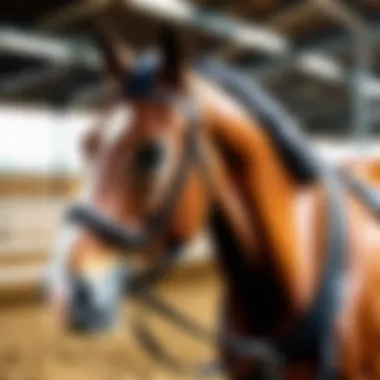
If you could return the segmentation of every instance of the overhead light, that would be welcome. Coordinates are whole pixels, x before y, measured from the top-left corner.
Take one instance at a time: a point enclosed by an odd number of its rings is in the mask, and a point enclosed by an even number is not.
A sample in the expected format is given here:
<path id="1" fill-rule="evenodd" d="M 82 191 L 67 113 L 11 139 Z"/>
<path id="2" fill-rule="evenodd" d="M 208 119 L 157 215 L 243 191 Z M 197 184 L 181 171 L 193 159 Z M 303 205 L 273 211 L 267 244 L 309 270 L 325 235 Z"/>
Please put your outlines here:
<path id="1" fill-rule="evenodd" d="M 135 8 L 151 13 L 157 16 L 171 18 L 175 21 L 185 20 L 194 15 L 194 8 L 191 4 L 176 0 L 127 0 L 127 4 L 131 5 Z"/>
<path id="2" fill-rule="evenodd" d="M 279 34 L 260 26 L 233 20 L 232 18 L 205 11 L 198 7 L 185 1 L 177 0 L 124 0 L 127 6 L 175 23 L 194 27 L 220 38 L 225 38 L 239 46 L 258 50 L 277 55 L 285 53 L 289 47 L 287 39 Z"/>
<path id="3" fill-rule="evenodd" d="M 328 80 L 341 81 L 344 79 L 344 71 L 340 64 L 329 57 L 323 54 L 319 53 L 305 53 L 298 58 L 296 65 L 300 70 L 305 72 Z"/>
<path id="4" fill-rule="evenodd" d="M 238 23 L 230 19 L 227 28 L 229 27 L 231 37 L 235 43 L 243 47 L 255 49 L 259 49 L 266 52 L 280 55 L 287 51 L 289 47 L 288 41 L 283 37 L 262 27 L 258 26 L 253 27 L 248 24 Z"/>

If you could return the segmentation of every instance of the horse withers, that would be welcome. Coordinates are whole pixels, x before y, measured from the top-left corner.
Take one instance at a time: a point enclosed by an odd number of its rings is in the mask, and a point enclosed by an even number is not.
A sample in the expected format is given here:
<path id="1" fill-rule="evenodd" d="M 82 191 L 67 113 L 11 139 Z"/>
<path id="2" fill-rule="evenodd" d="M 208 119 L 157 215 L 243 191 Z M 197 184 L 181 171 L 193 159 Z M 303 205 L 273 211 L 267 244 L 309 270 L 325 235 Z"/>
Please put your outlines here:
<path id="1" fill-rule="evenodd" d="M 61 275 L 52 276 L 50 298 L 62 326 L 76 330 L 95 331 L 112 326 L 116 320 L 126 278 L 114 246 L 137 252 L 148 261 L 152 261 L 189 241 L 207 226 L 213 234 L 217 249 L 216 255 L 226 287 L 223 310 L 224 332 L 230 337 L 220 341 L 221 360 L 230 379 L 263 378 L 249 344 L 253 342 L 266 342 L 283 360 L 285 378 L 294 380 L 319 378 L 376 379 L 380 377 L 377 346 L 380 336 L 380 318 L 377 310 L 380 273 L 380 228 L 377 216 L 341 178 L 340 172 L 322 163 L 296 131 L 293 120 L 257 85 L 233 70 L 213 62 L 190 65 L 182 58 L 181 47 L 172 33 L 166 33 L 161 44 L 162 59 L 149 58 L 131 69 L 120 44 L 108 37 L 100 41 L 111 74 L 117 78 L 123 92 L 123 102 L 132 114 L 129 122 L 115 134 L 106 129 L 97 129 L 91 140 L 91 206 L 75 212 L 72 218 L 83 225 L 64 238 L 54 266 Z M 356 175 L 371 184 L 379 185 L 378 164 L 374 161 L 355 171 Z"/>

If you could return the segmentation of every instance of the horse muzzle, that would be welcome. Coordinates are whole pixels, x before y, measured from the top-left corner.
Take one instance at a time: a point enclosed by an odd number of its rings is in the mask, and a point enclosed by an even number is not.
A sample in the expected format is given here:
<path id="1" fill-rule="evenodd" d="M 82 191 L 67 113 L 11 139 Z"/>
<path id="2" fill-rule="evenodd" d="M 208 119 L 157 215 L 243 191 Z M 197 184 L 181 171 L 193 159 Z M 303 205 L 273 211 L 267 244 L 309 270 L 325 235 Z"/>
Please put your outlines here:
<path id="1" fill-rule="evenodd" d="M 83 332 L 96 332 L 112 330 L 117 324 L 120 314 L 120 307 L 124 295 L 123 286 L 124 285 L 123 274 L 118 268 L 115 268 L 101 275 L 89 276 L 79 275 L 71 277 L 70 316 L 70 326 L 74 331 Z"/>
<path id="2" fill-rule="evenodd" d="M 48 296 L 48 301 L 52 305 L 54 317 L 57 321 L 59 326 L 65 330 L 77 333 L 95 333 L 111 331 L 118 325 L 121 313 L 120 309 L 125 296 L 125 285 L 127 274 L 125 267 L 121 266 L 120 267 L 110 268 L 106 271 L 102 273 L 91 274 L 69 274 L 66 278 L 64 285 L 55 283 L 53 278 L 48 284 L 48 288 L 45 292 Z"/>

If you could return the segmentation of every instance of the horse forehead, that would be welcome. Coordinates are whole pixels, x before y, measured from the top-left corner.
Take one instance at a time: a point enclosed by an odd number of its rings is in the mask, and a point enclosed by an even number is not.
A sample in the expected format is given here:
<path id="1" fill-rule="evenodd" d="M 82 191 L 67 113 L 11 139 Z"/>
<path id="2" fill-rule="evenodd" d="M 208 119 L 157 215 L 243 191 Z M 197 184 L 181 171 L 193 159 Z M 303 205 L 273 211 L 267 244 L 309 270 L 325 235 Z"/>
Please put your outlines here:
<path id="1" fill-rule="evenodd" d="M 124 135 L 129 131 L 131 127 L 131 123 L 133 116 L 133 108 L 124 104 L 118 104 L 113 110 L 111 114 L 104 127 L 105 132 L 104 137 L 106 145 L 112 146 Z"/>
<path id="2" fill-rule="evenodd" d="M 228 95 L 226 91 L 214 83 L 202 77 L 192 76 L 193 81 L 192 83 L 195 96 L 198 100 L 206 105 L 210 105 L 211 104 L 218 109 L 220 113 L 229 117 L 241 116 L 243 111 L 240 103 L 235 99 Z"/>

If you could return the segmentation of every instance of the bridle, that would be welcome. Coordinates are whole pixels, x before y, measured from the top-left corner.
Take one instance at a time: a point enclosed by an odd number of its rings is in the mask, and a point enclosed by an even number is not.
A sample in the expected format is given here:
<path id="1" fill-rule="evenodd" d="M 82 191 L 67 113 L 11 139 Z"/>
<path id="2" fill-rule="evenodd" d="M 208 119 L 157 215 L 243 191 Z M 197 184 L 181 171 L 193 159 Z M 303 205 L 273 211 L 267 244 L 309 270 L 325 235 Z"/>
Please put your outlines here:
<path id="1" fill-rule="evenodd" d="M 148 217 L 141 232 L 130 231 L 124 226 L 120 226 L 96 212 L 93 207 L 75 205 L 69 212 L 68 218 L 76 223 L 83 224 L 101 238 L 106 241 L 124 249 L 143 249 L 151 242 L 153 238 L 159 236 L 165 228 L 169 220 L 188 177 L 189 170 L 194 163 L 200 163 L 203 170 L 205 166 L 201 158 L 200 139 L 200 130 L 202 114 L 199 107 L 194 98 L 190 100 L 186 97 L 173 91 L 154 88 L 158 63 L 156 57 L 147 56 L 138 67 L 136 73 L 126 80 L 123 91 L 125 98 L 150 100 L 178 107 L 185 119 L 189 121 L 185 135 L 185 142 L 180 163 L 164 197 L 161 207 L 152 215 Z M 206 174 L 205 181 L 209 182 Z"/>
<path id="2" fill-rule="evenodd" d="M 143 249 L 156 237 L 160 235 L 165 228 L 175 207 L 189 173 L 190 168 L 197 156 L 198 146 L 197 140 L 198 136 L 196 119 L 196 115 L 191 107 L 186 107 L 185 110 L 190 116 L 191 124 L 186 135 L 184 150 L 181 161 L 167 192 L 164 197 L 161 207 L 152 215 L 146 220 L 144 228 L 140 232 L 130 231 L 124 226 L 120 226 L 111 220 L 106 218 L 91 207 L 87 206 L 76 205 L 69 210 L 68 217 L 71 221 L 84 225 L 91 230 L 98 236 L 104 240 L 120 248 L 127 249 Z"/>
<path id="3" fill-rule="evenodd" d="M 156 71 L 151 67 L 147 71 L 149 75 L 138 73 L 132 81 L 132 87 L 128 87 L 127 94 L 139 96 L 146 96 L 150 99 L 163 99 L 180 108 L 189 122 L 189 126 L 182 160 L 162 204 L 161 208 L 147 221 L 143 232 L 137 233 L 129 230 L 99 213 L 90 206 L 76 205 L 69 210 L 68 217 L 70 221 L 80 225 L 89 230 L 101 239 L 123 250 L 127 250 L 146 247 L 153 238 L 159 236 L 169 221 L 185 183 L 190 168 L 195 162 L 201 166 L 208 188 L 212 190 L 207 169 L 200 147 L 200 129 L 202 119 L 200 109 L 192 99 L 179 99 L 176 94 L 154 92 L 153 77 L 148 77 Z M 246 358 L 253 359 L 264 365 L 266 379 L 278 379 L 282 377 L 282 359 L 274 343 L 263 339 L 249 338 L 241 338 L 224 329 L 217 333 L 211 333 L 172 307 L 166 304 L 151 292 L 151 288 L 169 272 L 180 257 L 181 247 L 175 246 L 170 248 L 169 252 L 161 262 L 147 272 L 137 274 L 129 281 L 127 288 L 146 305 L 162 315 L 181 328 L 191 334 L 209 342 L 216 343 L 226 348 L 235 354 Z M 174 369 L 190 371 L 194 374 L 201 376 L 213 375 L 218 366 L 207 364 L 190 368 L 169 355 L 144 325 L 135 322 L 135 331 L 140 341 L 148 351 Z M 330 256 L 336 250 L 341 250 L 341 241 L 337 241 L 344 232 L 342 232 L 341 200 L 340 189 L 334 176 L 327 168 L 323 173 L 323 177 L 329 197 L 330 219 Z M 325 332 L 328 337 L 322 338 L 331 343 L 332 332 L 330 324 L 335 315 L 336 305 L 332 305 L 328 325 Z M 326 359 L 329 369 L 322 369 L 321 379 L 330 379 L 324 376 L 331 371 L 330 359 Z M 141 74 L 143 80 L 137 77 Z"/>
<path id="4" fill-rule="evenodd" d="M 163 101 L 178 107 L 188 121 L 188 125 L 182 159 L 166 194 L 159 210 L 147 220 L 144 231 L 139 233 L 128 231 L 125 227 L 102 215 L 89 205 L 74 205 L 68 210 L 67 219 L 86 228 L 103 240 L 122 250 L 143 249 L 164 230 L 172 214 L 187 178 L 191 166 L 195 164 L 199 165 L 209 197 L 212 198 L 213 188 L 210 174 L 200 144 L 202 117 L 201 109 L 194 99 L 187 100 L 172 93 L 154 92 L 149 90 L 148 99 Z M 221 344 L 241 355 L 267 362 L 266 365 L 268 374 L 272 372 L 271 379 L 278 379 L 278 360 L 270 346 L 261 341 L 244 342 L 226 334 L 217 334 L 209 331 L 151 293 L 150 288 L 164 278 L 180 259 L 182 247 L 175 245 L 169 248 L 169 252 L 165 254 L 165 258 L 148 271 L 136 275 L 132 277 L 126 287 L 131 292 L 143 303 L 168 319 L 183 330 L 209 343 Z M 163 361 L 173 369 L 189 372 L 201 376 L 215 375 L 215 371 L 220 369 L 219 364 L 211 363 L 190 367 L 171 357 L 163 348 L 145 326 L 136 320 L 135 324 L 135 332 L 139 340 L 150 353 Z M 146 80 L 143 80 L 144 87 L 149 87 Z M 140 98 L 142 92 L 140 88 L 137 93 Z"/>

